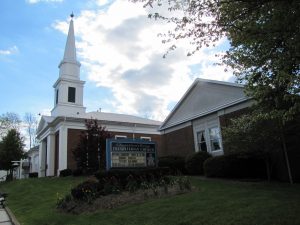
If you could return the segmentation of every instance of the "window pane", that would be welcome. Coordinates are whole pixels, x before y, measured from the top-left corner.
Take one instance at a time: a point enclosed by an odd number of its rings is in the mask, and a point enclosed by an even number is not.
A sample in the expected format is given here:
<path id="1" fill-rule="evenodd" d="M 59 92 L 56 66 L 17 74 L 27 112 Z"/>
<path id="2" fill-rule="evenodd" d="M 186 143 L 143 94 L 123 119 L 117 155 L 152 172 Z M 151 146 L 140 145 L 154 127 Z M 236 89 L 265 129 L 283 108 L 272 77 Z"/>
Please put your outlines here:
<path id="1" fill-rule="evenodd" d="M 75 103 L 75 99 L 76 89 L 73 87 L 69 87 L 68 90 L 68 102 L 70 102 Z"/>
<path id="2" fill-rule="evenodd" d="M 220 135 L 219 128 L 217 127 L 213 127 L 215 128 L 210 128 L 209 131 L 210 138 L 211 148 L 212 151 L 220 150 L 221 149 L 220 140 Z"/>
<path id="3" fill-rule="evenodd" d="M 207 147 L 205 137 L 205 132 L 203 131 L 201 131 L 197 133 L 197 138 L 199 151 L 206 151 L 207 153 Z"/>

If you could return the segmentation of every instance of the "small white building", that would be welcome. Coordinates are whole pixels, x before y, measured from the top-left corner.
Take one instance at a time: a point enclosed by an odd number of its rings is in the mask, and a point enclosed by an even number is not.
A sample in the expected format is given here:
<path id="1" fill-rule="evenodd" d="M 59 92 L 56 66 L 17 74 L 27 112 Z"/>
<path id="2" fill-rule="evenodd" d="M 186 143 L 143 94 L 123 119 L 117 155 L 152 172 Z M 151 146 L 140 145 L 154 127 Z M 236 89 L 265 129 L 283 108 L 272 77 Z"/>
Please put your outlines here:
<path id="1" fill-rule="evenodd" d="M 32 148 L 27 152 L 27 158 L 30 164 L 30 168 L 29 172 L 32 173 L 38 173 L 39 169 L 39 146 L 36 146 Z"/>

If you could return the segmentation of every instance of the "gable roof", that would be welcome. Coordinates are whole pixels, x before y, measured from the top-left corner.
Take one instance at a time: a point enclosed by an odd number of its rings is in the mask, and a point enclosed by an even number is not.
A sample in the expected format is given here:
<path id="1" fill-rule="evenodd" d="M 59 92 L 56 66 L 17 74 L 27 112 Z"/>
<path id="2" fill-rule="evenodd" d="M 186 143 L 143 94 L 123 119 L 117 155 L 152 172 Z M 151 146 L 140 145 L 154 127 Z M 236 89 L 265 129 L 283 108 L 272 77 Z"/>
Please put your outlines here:
<path id="1" fill-rule="evenodd" d="M 205 79 L 197 78 L 192 84 L 167 117 L 162 124 L 159 130 L 163 130 L 180 124 L 200 117 L 219 110 L 248 100 L 249 99 L 244 93 L 244 85 L 229 82 L 210 80 Z"/>
<path id="2" fill-rule="evenodd" d="M 135 116 L 130 115 L 113 113 L 103 112 L 90 112 L 88 113 L 87 113 L 83 116 L 87 119 L 91 119 L 91 118 L 104 121 L 120 122 L 129 123 L 144 124 L 149 125 L 153 125 L 160 126 L 162 122 L 149 119 Z"/>

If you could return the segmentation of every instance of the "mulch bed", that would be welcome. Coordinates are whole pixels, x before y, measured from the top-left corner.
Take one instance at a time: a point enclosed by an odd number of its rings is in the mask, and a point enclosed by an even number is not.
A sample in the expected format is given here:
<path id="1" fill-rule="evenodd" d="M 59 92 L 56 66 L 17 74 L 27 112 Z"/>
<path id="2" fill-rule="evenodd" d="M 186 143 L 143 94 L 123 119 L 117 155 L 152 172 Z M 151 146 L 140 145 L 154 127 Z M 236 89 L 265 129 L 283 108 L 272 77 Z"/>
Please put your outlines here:
<path id="1" fill-rule="evenodd" d="M 173 196 L 190 192 L 195 191 L 195 187 L 190 190 L 187 189 L 181 190 L 177 184 L 173 186 L 169 187 L 167 191 L 162 187 L 154 190 L 150 189 L 144 190 L 138 190 L 133 193 L 127 192 L 123 192 L 119 194 L 113 194 L 105 196 L 102 196 L 96 199 L 91 203 L 80 201 L 72 200 L 67 203 L 66 207 L 59 209 L 59 211 L 66 213 L 76 214 L 80 214 L 86 212 L 92 212 L 96 211 L 100 209 L 113 209 L 122 206 L 126 204 L 133 204 L 142 203 L 148 200 L 152 199 L 156 199 Z"/>

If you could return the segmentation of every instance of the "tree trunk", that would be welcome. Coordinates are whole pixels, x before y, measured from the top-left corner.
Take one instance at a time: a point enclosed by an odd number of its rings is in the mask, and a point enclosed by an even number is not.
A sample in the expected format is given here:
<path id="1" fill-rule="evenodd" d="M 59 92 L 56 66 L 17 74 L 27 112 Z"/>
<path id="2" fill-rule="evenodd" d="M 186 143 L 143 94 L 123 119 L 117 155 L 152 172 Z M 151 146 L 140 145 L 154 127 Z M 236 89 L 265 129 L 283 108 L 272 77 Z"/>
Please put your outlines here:
<path id="1" fill-rule="evenodd" d="M 281 134 L 282 148 L 283 150 L 286 163 L 287 170 L 290 184 L 293 184 L 293 179 L 292 177 L 290 165 L 287 151 L 286 141 L 285 136 L 283 130 L 284 129 L 281 129 L 280 134 Z"/>
<path id="2" fill-rule="evenodd" d="M 269 183 L 271 180 L 271 175 L 270 162 L 269 158 L 266 158 L 265 161 L 267 175 L 267 179 Z"/>

